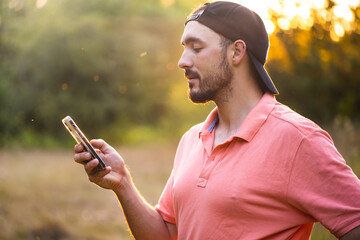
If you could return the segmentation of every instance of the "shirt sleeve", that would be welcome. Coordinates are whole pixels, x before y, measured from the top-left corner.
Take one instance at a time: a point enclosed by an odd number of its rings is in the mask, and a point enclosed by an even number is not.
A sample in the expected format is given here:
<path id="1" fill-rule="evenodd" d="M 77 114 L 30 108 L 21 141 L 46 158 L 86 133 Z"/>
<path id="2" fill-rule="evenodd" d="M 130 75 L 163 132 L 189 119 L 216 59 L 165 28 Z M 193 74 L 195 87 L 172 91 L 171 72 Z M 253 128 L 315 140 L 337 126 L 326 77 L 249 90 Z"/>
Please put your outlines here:
<path id="1" fill-rule="evenodd" d="M 155 207 L 155 208 L 160 214 L 164 220 L 170 223 L 176 224 L 175 214 L 174 211 L 172 194 L 173 178 L 173 174 L 173 170 L 161 195 L 158 203 Z"/>
<path id="2" fill-rule="evenodd" d="M 316 131 L 304 138 L 298 148 L 293 164 L 288 186 L 288 201 L 295 207 L 301 211 L 311 216 L 327 228 L 333 234 L 337 237 L 341 237 L 354 228 L 360 225 L 360 181 L 338 152 L 335 147 L 329 135 L 323 131 Z"/>

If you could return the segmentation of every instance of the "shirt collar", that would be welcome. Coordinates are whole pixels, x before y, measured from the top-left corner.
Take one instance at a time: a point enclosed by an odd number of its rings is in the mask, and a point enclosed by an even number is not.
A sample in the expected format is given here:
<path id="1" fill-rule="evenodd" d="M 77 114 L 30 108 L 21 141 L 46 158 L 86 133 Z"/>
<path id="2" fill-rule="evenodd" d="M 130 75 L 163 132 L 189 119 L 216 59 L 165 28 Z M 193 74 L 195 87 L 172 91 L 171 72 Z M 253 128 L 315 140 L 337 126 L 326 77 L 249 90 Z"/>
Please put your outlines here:
<path id="1" fill-rule="evenodd" d="M 235 137 L 241 138 L 248 142 L 250 142 L 265 122 L 273 109 L 275 107 L 276 101 L 274 95 L 270 93 L 265 93 L 263 96 L 254 108 L 248 114 L 238 130 L 235 134 Z"/>
<path id="2" fill-rule="evenodd" d="M 202 135 L 207 134 L 211 134 L 211 133 L 215 127 L 218 121 L 218 111 L 217 107 L 215 108 L 214 108 L 208 116 L 199 132 L 199 138 Z"/>
<path id="3" fill-rule="evenodd" d="M 270 93 L 265 93 L 257 104 L 248 114 L 238 130 L 233 137 L 241 138 L 248 142 L 250 142 L 259 130 L 264 123 L 275 106 L 276 102 L 274 95 Z M 218 111 L 216 107 L 209 115 L 203 125 L 199 133 L 199 137 L 204 134 L 211 134 L 211 133 L 218 121 Z"/>

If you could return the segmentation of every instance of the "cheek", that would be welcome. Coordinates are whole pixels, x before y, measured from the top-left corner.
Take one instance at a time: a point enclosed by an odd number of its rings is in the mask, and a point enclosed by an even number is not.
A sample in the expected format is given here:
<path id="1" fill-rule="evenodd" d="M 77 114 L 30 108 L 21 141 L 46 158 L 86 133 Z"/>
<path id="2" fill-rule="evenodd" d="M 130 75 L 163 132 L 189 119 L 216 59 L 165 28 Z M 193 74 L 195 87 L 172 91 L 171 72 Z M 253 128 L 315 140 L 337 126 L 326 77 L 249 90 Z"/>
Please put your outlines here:
<path id="1" fill-rule="evenodd" d="M 207 67 L 210 68 L 214 68 L 214 67 L 218 68 L 219 64 L 219 63 L 223 61 L 224 55 L 222 52 L 217 49 L 216 50 L 206 51 L 205 53 L 205 51 L 201 54 L 196 55 L 194 59 L 197 63 L 198 61 L 198 65 L 202 65 Z M 215 70 L 217 69 L 213 69 L 211 70 Z"/>

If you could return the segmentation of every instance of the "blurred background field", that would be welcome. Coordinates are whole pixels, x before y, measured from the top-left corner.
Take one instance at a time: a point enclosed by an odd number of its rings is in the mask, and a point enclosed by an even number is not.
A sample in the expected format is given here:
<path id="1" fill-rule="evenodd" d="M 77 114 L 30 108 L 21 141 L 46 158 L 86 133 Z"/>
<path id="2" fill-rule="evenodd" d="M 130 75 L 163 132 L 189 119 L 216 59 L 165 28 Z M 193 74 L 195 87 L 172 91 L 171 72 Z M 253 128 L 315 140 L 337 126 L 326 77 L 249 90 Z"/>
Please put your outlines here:
<path id="1" fill-rule="evenodd" d="M 72 150 L 45 151 L 33 150 L 11 150 L 0 152 L 1 163 L 0 176 L 0 239 L 7 240 L 39 239 L 46 240 L 98 240 L 131 239 L 120 207 L 115 196 L 111 191 L 103 190 L 89 182 L 82 166 L 75 164 L 72 160 Z M 118 149 L 126 160 L 138 189 L 151 204 L 155 205 L 170 173 L 172 165 L 172 158 L 177 144 L 153 144 L 134 147 L 122 147 Z"/>
<path id="2" fill-rule="evenodd" d="M 61 119 L 67 115 L 72 116 L 89 138 L 103 138 L 118 148 L 130 167 L 135 181 L 141 192 L 150 203 L 155 204 L 169 175 L 177 143 L 182 134 L 194 124 L 204 120 L 214 104 L 194 105 L 187 98 L 187 85 L 183 72 L 176 67 L 182 51 L 180 40 L 185 20 L 191 9 L 204 2 L 197 0 L 109 0 L 105 1 L 89 0 L 0 0 L 0 239 L 90 239 L 129 239 L 125 222 L 116 200 L 111 192 L 100 189 L 89 183 L 81 168 L 72 162 L 72 149 L 74 142 L 62 125 Z M 356 174 L 360 176 L 360 53 L 360 0 L 257 0 L 245 1 L 239 2 L 258 12 L 265 21 L 271 44 L 266 67 L 280 92 L 277 99 L 319 124 L 331 134 L 339 150 Z M 334 239 L 324 228 L 316 224 L 312 239 L 318 240 Z"/>
<path id="3" fill-rule="evenodd" d="M 14 149 L 0 151 L 1 166 L 0 171 L 0 240 L 97 240 L 132 239 L 129 233 L 121 210 L 114 194 L 110 191 L 101 189 L 89 182 L 82 166 L 75 164 L 72 160 L 72 150 L 45 150 Z M 172 168 L 172 162 L 176 148 L 176 142 L 159 142 L 128 146 L 121 146 L 117 148 L 125 160 L 132 174 L 135 183 L 146 200 L 152 205 L 156 204 Z M 360 177 L 360 155 L 358 147 L 360 143 L 360 128 L 355 129 L 349 124 L 339 128 L 334 127 L 333 135 L 335 143 L 355 172 Z M 317 223 L 314 228 L 312 239 L 317 240 L 331 240 L 336 239 L 323 227 Z"/>

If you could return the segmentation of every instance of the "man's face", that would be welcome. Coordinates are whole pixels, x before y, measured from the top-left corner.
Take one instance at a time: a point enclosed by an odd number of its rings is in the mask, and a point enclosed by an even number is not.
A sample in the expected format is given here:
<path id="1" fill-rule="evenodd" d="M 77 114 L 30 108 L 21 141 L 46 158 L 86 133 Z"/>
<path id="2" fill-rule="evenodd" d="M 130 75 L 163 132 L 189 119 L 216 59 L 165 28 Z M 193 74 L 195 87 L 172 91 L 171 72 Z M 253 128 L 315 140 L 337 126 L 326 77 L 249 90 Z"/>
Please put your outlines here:
<path id="1" fill-rule="evenodd" d="M 209 28 L 195 21 L 190 21 L 186 26 L 181 41 L 184 47 L 183 53 L 179 61 L 178 66 L 184 69 L 189 85 L 189 98 L 194 102 L 199 103 L 203 103 L 220 98 L 219 94 L 229 94 L 229 90 L 232 77 L 231 67 L 230 66 L 227 59 L 227 51 L 220 44 L 221 40 L 220 36 Z"/>

